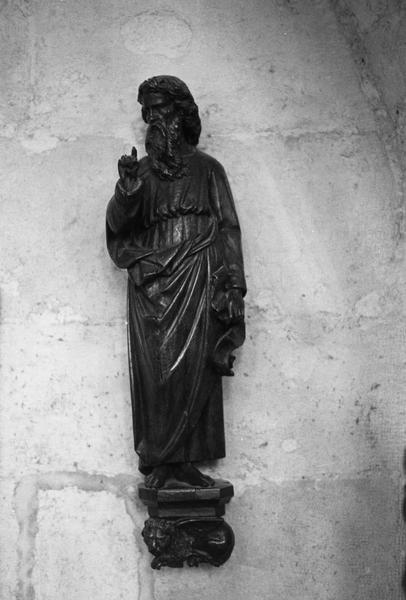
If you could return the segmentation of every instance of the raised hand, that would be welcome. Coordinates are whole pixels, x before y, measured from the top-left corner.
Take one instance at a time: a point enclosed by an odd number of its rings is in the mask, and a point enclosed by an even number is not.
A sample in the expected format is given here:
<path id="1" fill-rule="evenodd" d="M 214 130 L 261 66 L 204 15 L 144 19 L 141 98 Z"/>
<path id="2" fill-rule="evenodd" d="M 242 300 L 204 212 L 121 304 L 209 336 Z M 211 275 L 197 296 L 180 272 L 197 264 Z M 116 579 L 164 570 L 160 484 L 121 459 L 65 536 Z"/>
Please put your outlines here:
<path id="1" fill-rule="evenodd" d="M 132 147 L 131 155 L 122 155 L 118 162 L 118 170 L 120 178 L 120 182 L 126 191 L 132 191 L 137 184 L 138 170 L 139 163 L 138 163 L 136 147 Z"/>

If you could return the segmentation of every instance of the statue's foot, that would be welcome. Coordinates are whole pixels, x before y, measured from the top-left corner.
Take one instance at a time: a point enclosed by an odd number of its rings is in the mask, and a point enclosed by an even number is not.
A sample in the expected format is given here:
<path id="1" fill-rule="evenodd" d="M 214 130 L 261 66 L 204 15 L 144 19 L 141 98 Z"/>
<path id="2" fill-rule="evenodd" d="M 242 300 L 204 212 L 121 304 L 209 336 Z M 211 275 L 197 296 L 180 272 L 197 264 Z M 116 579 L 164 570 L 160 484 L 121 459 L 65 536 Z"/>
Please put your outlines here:
<path id="1" fill-rule="evenodd" d="M 209 487 L 213 486 L 215 482 L 210 476 L 206 475 L 201 472 L 191 463 L 184 463 L 177 465 L 174 471 L 174 477 L 180 482 L 182 482 L 194 487 Z"/>
<path id="2" fill-rule="evenodd" d="M 151 473 L 145 477 L 145 486 L 148 488 L 158 488 L 156 489 L 162 488 L 167 480 L 171 477 L 172 473 L 172 468 L 168 465 L 161 465 L 154 467 Z"/>

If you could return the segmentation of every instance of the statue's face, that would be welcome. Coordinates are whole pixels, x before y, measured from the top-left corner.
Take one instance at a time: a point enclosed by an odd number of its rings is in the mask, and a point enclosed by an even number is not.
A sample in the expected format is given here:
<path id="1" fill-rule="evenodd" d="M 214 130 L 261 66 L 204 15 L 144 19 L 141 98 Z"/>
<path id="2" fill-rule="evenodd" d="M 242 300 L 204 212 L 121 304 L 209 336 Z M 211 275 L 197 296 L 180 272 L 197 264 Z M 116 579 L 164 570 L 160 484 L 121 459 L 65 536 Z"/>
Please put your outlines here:
<path id="1" fill-rule="evenodd" d="M 151 124 L 157 121 L 163 121 L 175 114 L 175 107 L 171 98 L 163 94 L 155 93 L 145 95 L 142 102 L 145 118 L 148 124 Z"/>
<path id="2" fill-rule="evenodd" d="M 143 117 L 148 125 L 145 140 L 145 148 L 151 162 L 152 168 L 162 179 L 171 179 L 182 176 L 187 172 L 181 154 L 181 147 L 183 139 L 182 118 L 181 110 L 176 105 L 169 95 L 164 93 L 145 93 L 142 99 L 142 107 Z"/>

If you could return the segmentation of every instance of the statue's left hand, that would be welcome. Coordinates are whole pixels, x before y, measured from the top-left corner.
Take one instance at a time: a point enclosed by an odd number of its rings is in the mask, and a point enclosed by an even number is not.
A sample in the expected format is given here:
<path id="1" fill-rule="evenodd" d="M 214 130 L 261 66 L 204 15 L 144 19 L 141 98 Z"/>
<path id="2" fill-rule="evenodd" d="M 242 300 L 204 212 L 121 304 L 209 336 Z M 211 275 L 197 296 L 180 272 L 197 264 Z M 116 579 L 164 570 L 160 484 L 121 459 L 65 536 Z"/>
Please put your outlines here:
<path id="1" fill-rule="evenodd" d="M 242 291 L 240 288 L 230 288 L 226 293 L 227 301 L 228 319 L 230 323 L 234 323 L 243 320 L 244 316 L 244 301 Z"/>

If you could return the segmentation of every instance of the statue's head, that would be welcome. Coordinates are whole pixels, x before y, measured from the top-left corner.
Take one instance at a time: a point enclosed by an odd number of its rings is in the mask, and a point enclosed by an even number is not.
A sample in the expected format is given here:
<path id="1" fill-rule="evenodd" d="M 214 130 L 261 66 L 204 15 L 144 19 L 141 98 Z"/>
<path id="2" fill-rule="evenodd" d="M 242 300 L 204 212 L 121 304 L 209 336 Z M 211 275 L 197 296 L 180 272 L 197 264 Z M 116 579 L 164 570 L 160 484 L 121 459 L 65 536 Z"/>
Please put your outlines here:
<path id="1" fill-rule="evenodd" d="M 164 108 L 167 108 L 166 115 L 173 114 L 180 118 L 181 130 L 186 143 L 195 146 L 198 144 L 201 131 L 201 123 L 198 108 L 190 91 L 185 83 L 177 77 L 166 75 L 161 75 L 147 79 L 139 86 L 138 95 L 138 101 L 142 106 L 142 115 L 145 122 L 150 123 L 150 116 L 153 112 L 155 107 L 156 114 L 165 112 Z"/>

